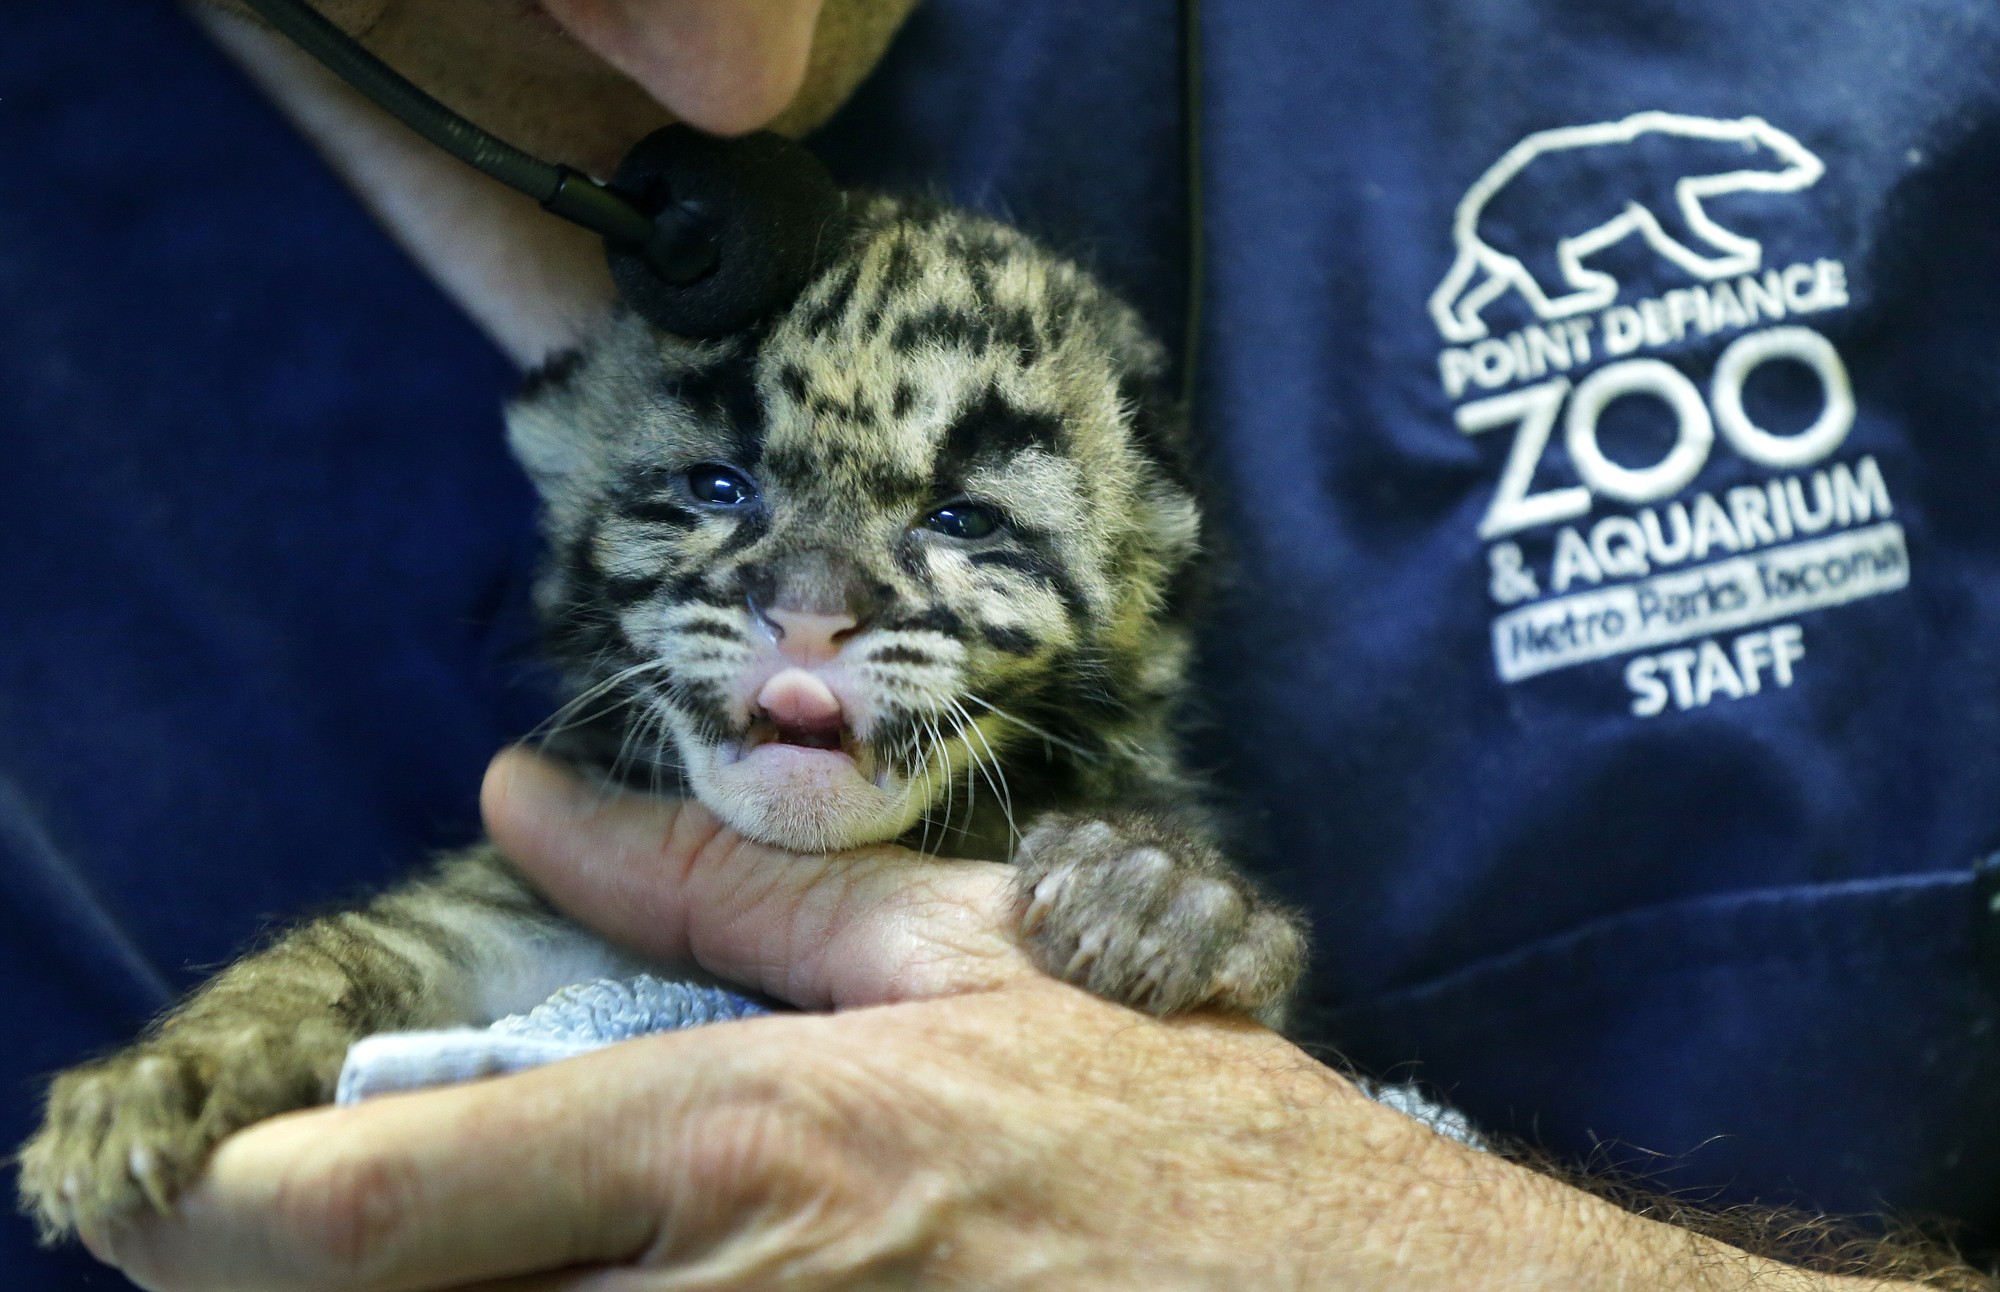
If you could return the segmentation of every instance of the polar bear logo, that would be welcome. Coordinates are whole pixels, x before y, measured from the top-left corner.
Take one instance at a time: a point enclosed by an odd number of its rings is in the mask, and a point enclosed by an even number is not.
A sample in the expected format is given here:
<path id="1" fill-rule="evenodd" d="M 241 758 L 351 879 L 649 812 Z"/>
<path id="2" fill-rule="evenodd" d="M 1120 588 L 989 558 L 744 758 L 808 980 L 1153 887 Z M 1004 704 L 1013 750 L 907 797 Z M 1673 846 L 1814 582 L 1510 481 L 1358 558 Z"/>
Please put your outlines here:
<path id="1" fill-rule="evenodd" d="M 1790 135 L 1759 118 L 1711 119 L 1650 110 L 1613 122 L 1547 130 L 1530 135 L 1510 149 L 1472 185 L 1456 208 L 1453 233 L 1458 253 L 1450 270 L 1429 299 L 1430 312 L 1444 338 L 1458 344 L 1488 335 L 1481 311 L 1511 288 L 1518 291 L 1542 320 L 1559 319 L 1612 304 L 1621 287 L 1612 275 L 1586 266 L 1585 259 L 1637 232 L 1658 253 L 1700 280 L 1715 280 L 1759 269 L 1763 246 L 1714 222 L 1703 207 L 1706 198 L 1737 192 L 1795 192 L 1815 184 L 1824 172 L 1824 163 Z"/>

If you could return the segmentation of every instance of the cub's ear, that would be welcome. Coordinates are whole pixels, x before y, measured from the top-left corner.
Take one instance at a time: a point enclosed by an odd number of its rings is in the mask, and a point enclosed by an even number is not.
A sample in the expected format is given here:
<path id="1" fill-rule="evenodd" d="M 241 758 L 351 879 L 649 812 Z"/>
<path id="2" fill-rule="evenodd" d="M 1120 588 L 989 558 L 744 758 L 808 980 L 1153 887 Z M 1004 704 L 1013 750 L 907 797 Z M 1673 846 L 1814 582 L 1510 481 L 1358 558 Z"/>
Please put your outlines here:
<path id="1" fill-rule="evenodd" d="M 1146 467 L 1141 474 L 1135 516 L 1154 558 L 1169 572 L 1181 572 L 1201 552 L 1202 529 L 1196 473 L 1189 438 L 1186 411 L 1178 392 L 1168 385 L 1157 363 L 1127 375 L 1120 383 L 1120 400 L 1129 446 Z"/>
<path id="2" fill-rule="evenodd" d="M 551 498 L 600 469 L 605 455 L 602 440 L 591 428 L 591 410 L 577 388 L 588 367 L 586 353 L 578 348 L 557 352 L 528 374 L 504 413 L 511 451 L 545 498 Z"/>
<path id="3" fill-rule="evenodd" d="M 1157 471 L 1167 484 L 1186 493 L 1195 494 L 1195 471 L 1187 410 L 1178 391 L 1169 385 L 1164 374 L 1155 367 L 1125 374 L 1119 384 L 1120 401 L 1130 439 L 1135 450 Z"/>

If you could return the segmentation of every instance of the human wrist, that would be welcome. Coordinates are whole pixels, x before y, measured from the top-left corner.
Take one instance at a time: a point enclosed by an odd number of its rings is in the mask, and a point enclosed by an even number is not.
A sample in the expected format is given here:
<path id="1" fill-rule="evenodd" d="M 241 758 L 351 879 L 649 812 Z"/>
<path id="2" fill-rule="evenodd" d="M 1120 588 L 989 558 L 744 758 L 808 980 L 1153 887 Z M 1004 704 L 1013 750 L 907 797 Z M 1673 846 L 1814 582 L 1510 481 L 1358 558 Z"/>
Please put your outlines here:
<path id="1" fill-rule="evenodd" d="M 1466 1287 L 1621 1292 L 1856 1292 L 1921 1286 L 1893 1279 L 1828 1274 L 1759 1255 L 1695 1230 L 1635 1212 L 1576 1184 L 1494 1152 L 1460 1143 L 1365 1095 L 1351 1082 L 1272 1034 L 1191 1020 L 1176 1025 L 1187 1032 L 1185 1084 L 1208 1088 L 1201 1119 L 1235 1119 L 1237 1137 L 1249 1132 L 1260 1141 L 1254 1158 L 1284 1174 L 1262 1180 L 1228 1160 L 1206 1162 L 1207 1170 L 1242 1182 L 1237 1206 L 1201 1234 L 1182 1233 L 1179 1280 L 1126 1286 L 1394 1288 L 1402 1292 L 1462 1292 Z M 1257 1187 L 1281 1179 L 1288 1203 L 1273 1209 Z M 1665 1214 L 1692 1214 L 1672 1205 Z"/>
<path id="2" fill-rule="evenodd" d="M 1305 1266 L 1299 1287 L 1334 1286 L 1328 1279 L 1345 1278 L 1353 1285 L 1457 1292 L 1466 1287 L 1622 1292 L 1850 1292 L 1918 1288 L 1913 1282 L 1823 1273 L 1746 1251 L 1709 1235 L 1626 1209 L 1587 1189 L 1493 1153 L 1457 1143 L 1412 1122 L 1404 1128 L 1377 1130 L 1368 1165 L 1346 1154 L 1337 1176 L 1345 1184 L 1374 1175 L 1395 1181 L 1385 1190 L 1358 1252 L 1343 1254 L 1338 1266 Z M 1386 1122 L 1409 1120 L 1384 1107 L 1375 1116 Z M 1357 1261 L 1373 1274 L 1356 1280 Z M 1401 1163 L 1401 1169 L 1384 1170 L 1384 1163 Z"/>

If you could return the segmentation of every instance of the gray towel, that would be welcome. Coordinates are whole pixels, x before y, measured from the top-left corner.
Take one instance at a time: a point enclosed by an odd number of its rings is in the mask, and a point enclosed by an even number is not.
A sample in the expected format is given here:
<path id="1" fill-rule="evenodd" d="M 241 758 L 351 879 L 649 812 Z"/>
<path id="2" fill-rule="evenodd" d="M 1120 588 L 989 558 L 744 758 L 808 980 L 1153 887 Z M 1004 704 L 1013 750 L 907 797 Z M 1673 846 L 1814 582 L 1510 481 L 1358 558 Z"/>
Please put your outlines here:
<path id="1" fill-rule="evenodd" d="M 350 1048 L 337 1083 L 336 1104 L 346 1106 L 380 1094 L 425 1088 L 518 1071 L 596 1050 L 638 1036 L 770 1013 L 768 1008 L 720 987 L 663 979 L 644 974 L 625 980 L 600 979 L 567 986 L 528 1012 L 507 1016 L 484 1028 L 386 1033 L 362 1039 Z M 1418 1120 L 1440 1134 L 1480 1149 L 1488 1146 L 1465 1115 L 1430 1098 L 1416 1086 L 1363 1080 L 1358 1085 L 1370 1098 Z"/>
<path id="2" fill-rule="evenodd" d="M 769 1013 L 767 1008 L 723 988 L 641 975 L 625 980 L 600 979 L 569 985 L 526 1013 L 507 1016 L 484 1028 L 385 1033 L 365 1038 L 350 1047 L 337 1082 L 335 1102 L 343 1107 L 380 1094 L 419 1089 L 517 1071 L 599 1049 L 638 1036 Z"/>

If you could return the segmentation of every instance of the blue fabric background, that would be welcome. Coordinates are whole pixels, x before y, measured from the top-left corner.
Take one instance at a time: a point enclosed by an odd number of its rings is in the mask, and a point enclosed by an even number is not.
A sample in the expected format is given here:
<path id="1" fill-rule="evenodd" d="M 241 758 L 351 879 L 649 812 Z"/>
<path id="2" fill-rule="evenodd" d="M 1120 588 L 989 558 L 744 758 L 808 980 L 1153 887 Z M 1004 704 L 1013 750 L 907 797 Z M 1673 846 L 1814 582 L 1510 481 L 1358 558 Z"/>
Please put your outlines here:
<path id="1" fill-rule="evenodd" d="M 1489 1124 L 1733 1198 L 1957 1216 L 1977 1244 L 1996 1239 L 1994 999 L 1976 979 L 1968 864 L 2000 837 L 2000 579 L 1994 511 L 1999 172 L 1995 15 L 1983 2 L 1776 4 L 1207 0 L 1210 292 L 1202 416 L 1208 477 L 1238 573 L 1213 625 L 1202 756 L 1237 792 L 1247 855 L 1316 918 L 1316 1029 L 1362 1065 L 1421 1075 Z M 170 7 L 75 0 L 11 18 L 1 55 L 0 368 L 0 979 L 24 1020 L 0 1061 L 0 1142 L 26 1134 L 40 1075 L 118 1040 L 274 919 L 360 891 L 475 830 L 474 789 L 488 754 L 543 712 L 522 607 L 530 497 L 500 445 L 496 407 L 513 377 L 226 63 Z M 1486 558 L 1474 533 L 1506 445 L 1455 430 L 1423 301 L 1451 262 L 1451 206 L 1493 159 L 1532 131 L 1658 109 L 1717 117 L 1763 116 L 1803 139 L 1829 166 L 1810 203 L 1730 206 L 1780 262 L 1836 253 L 1848 263 L 1857 304 L 1828 322 L 1863 409 L 1849 445 L 1882 461 L 1913 551 L 1910 590 L 1805 619 L 1811 669 L 1791 691 L 1635 722 L 1613 661 L 1501 687 L 1487 650 Z M 932 0 L 821 146 L 848 179 L 946 192 L 1023 223 L 1094 264 L 1170 337 L 1179 335 L 1182 204 L 1172 4 Z M 36 1253 L 15 1221 L 0 1224 L 0 1266 L 16 1289 L 121 1285 L 75 1252 Z M 1751 477 L 1719 453 L 1696 483 L 1715 491 Z"/>
<path id="2" fill-rule="evenodd" d="M 368 222 L 342 187 L 173 6 L 90 2 L 12 15 L 0 51 L 0 169 L 36 181 L 12 187 L 0 205 L 0 623 L 0 977 L 24 1014 L 0 1061 L 0 1142 L 24 1138 L 42 1075 L 121 1039 L 278 917 L 357 892 L 476 830 L 476 786 L 487 756 L 543 710 L 514 683 L 530 494 L 498 441 L 494 408 L 514 380 L 506 364 Z M 0 1231 L 0 1268 L 10 1289 L 119 1284 L 74 1251 L 29 1255 L 26 1226 L 10 1217 Z"/>

